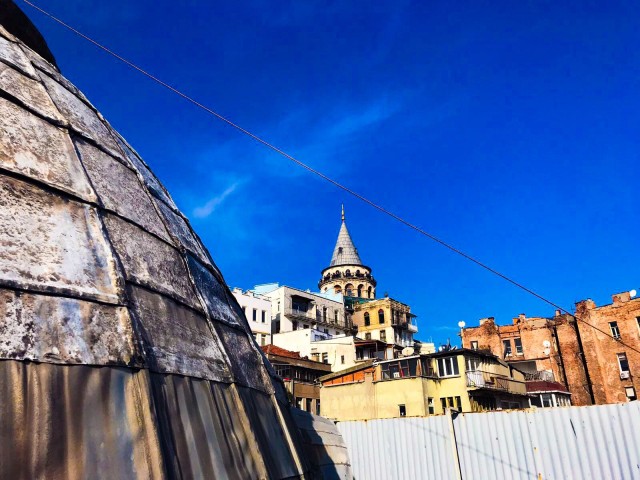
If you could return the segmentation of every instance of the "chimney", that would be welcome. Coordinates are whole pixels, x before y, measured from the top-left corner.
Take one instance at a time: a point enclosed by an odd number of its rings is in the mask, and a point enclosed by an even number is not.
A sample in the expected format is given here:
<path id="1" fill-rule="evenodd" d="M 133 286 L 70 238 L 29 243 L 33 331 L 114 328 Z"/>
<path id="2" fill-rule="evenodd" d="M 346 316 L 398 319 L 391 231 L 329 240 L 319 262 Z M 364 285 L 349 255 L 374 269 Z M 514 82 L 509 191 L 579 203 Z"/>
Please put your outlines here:
<path id="1" fill-rule="evenodd" d="M 526 320 L 526 316 L 524 313 L 520 313 L 519 316 L 513 319 L 513 324 L 516 325 L 520 323 L 524 323 Z"/>
<path id="2" fill-rule="evenodd" d="M 625 291 L 627 292 L 624 292 L 612 295 L 612 302 L 614 306 L 618 306 L 625 303 L 629 302 L 631 298 L 631 295 L 629 291 Z"/>
<path id="3" fill-rule="evenodd" d="M 488 317 L 480 319 L 479 324 L 480 325 L 482 325 L 488 322 L 492 323 L 496 323 L 493 321 L 495 320 L 494 317 Z"/>

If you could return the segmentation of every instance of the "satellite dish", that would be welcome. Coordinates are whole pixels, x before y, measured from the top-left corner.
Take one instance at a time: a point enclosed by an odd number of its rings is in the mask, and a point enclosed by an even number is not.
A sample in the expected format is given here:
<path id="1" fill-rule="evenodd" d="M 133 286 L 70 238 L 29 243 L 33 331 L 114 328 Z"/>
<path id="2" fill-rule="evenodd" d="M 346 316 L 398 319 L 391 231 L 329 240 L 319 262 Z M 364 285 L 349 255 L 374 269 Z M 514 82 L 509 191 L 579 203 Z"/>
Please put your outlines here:
<path id="1" fill-rule="evenodd" d="M 629 292 L 631 298 L 633 298 L 637 295 L 637 291 L 634 289 Z"/>
<path id="2" fill-rule="evenodd" d="M 548 340 L 545 340 L 543 343 L 543 347 L 545 348 L 549 348 L 551 344 L 550 343 Z"/>
<path id="3" fill-rule="evenodd" d="M 409 356 L 413 354 L 414 353 L 414 349 L 411 347 L 405 347 L 401 352 L 403 356 Z"/>

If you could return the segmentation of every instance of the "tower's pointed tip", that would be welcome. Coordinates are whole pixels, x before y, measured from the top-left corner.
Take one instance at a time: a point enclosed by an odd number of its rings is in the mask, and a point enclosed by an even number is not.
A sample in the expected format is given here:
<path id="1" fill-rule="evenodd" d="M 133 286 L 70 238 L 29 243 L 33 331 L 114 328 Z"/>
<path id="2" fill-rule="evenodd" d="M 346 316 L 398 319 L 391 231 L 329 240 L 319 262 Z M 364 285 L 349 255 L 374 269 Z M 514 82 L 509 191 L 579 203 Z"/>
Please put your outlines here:
<path id="1" fill-rule="evenodd" d="M 345 219 L 344 204 L 342 204 L 341 207 L 341 219 L 344 223 Z"/>

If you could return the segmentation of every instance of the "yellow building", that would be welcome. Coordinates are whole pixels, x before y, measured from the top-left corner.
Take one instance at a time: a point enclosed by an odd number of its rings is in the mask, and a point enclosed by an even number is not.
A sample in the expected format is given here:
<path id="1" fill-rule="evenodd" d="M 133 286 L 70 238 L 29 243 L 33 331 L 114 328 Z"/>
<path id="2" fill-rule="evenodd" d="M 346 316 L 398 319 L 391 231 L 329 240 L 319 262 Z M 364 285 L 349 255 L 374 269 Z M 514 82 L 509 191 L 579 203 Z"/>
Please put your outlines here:
<path id="1" fill-rule="evenodd" d="M 422 416 L 442 414 L 449 408 L 464 412 L 470 412 L 503 409 L 525 408 L 529 406 L 523 373 L 492 355 L 472 350 L 462 349 L 423 355 L 419 355 L 376 362 L 371 360 L 351 368 L 321 377 L 321 415 L 337 421 L 362 420 L 408 416 Z"/>

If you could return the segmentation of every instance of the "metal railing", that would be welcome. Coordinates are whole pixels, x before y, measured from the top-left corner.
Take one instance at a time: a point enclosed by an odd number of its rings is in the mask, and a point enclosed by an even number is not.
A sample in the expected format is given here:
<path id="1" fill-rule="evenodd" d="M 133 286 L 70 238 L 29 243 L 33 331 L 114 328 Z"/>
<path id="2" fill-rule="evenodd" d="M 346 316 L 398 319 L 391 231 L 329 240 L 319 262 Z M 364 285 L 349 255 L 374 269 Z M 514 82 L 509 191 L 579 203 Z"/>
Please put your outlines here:
<path id="1" fill-rule="evenodd" d="M 529 373 L 525 373 L 525 381 L 547 381 L 551 382 L 555 381 L 554 375 L 552 371 L 538 371 Z"/>
<path id="2" fill-rule="evenodd" d="M 502 377 L 495 374 L 495 373 L 478 370 L 468 370 L 466 373 L 467 382 L 467 387 L 489 388 L 507 391 L 509 390 L 509 385 L 510 379 L 506 377 Z"/>

